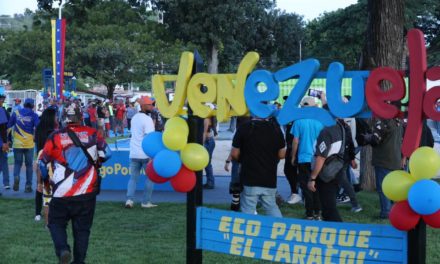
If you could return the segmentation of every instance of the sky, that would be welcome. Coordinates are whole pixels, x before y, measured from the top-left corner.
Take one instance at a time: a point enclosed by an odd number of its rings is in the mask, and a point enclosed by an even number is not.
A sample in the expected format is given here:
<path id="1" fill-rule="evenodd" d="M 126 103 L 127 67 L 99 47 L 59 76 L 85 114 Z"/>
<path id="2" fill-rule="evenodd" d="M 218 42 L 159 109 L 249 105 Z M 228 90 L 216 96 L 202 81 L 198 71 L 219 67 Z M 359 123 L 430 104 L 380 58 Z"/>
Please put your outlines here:
<path id="1" fill-rule="evenodd" d="M 354 4 L 358 1 L 356 0 L 277 0 L 277 4 L 278 8 L 285 10 L 290 13 L 296 13 L 303 16 L 306 21 L 311 20 L 317 17 L 324 12 L 328 12 L 343 8 L 349 5 Z M 0 15 L 3 14 L 12 15 L 16 13 L 23 13 L 26 8 L 33 10 L 37 8 L 37 0 L 0 0 Z"/>

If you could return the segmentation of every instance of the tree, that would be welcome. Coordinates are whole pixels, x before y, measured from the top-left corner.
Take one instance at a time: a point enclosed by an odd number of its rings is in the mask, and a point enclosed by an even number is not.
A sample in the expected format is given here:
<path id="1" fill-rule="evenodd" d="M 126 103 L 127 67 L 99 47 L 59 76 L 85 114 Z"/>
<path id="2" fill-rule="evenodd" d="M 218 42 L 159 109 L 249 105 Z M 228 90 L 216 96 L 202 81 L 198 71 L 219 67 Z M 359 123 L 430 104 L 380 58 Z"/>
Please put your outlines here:
<path id="1" fill-rule="evenodd" d="M 163 25 L 149 19 L 150 13 L 141 6 L 131 6 L 128 2 L 120 0 L 108 1 L 99 1 L 71 0 L 63 7 L 63 17 L 67 19 L 66 48 L 66 68 L 75 70 L 81 78 L 91 78 L 107 87 L 107 97 L 112 98 L 115 85 L 136 82 L 144 83 L 146 79 L 154 73 L 166 71 L 175 71 L 178 66 L 179 53 L 186 47 L 177 41 L 167 42 L 168 34 Z M 55 14 L 51 7 L 52 1 L 44 0 L 44 9 L 35 20 L 34 24 L 48 30 L 49 17 Z M 169 65 L 173 65 L 171 70 Z"/>
<path id="2" fill-rule="evenodd" d="M 305 53 L 307 57 L 311 57 L 319 59 L 324 69 L 333 61 L 339 61 L 343 63 L 347 70 L 351 70 L 358 69 L 358 65 L 365 37 L 365 32 L 367 28 L 367 5 L 365 1 L 361 1 L 358 3 L 347 7 L 343 9 L 339 9 L 333 12 L 326 13 L 322 16 L 311 21 L 307 26 L 306 32 L 307 35 L 305 43 Z"/>
<path id="3" fill-rule="evenodd" d="M 265 38 L 257 38 L 257 31 L 255 25 L 259 24 L 259 20 L 264 19 L 267 10 L 273 9 L 275 5 L 275 1 L 271 0 L 263 0 L 253 1 L 249 0 L 241 1 L 230 0 L 220 1 L 208 1 L 188 0 L 184 1 L 172 0 L 152 0 L 154 8 L 164 13 L 164 22 L 172 32 L 175 38 L 183 40 L 185 42 L 191 42 L 201 47 L 203 52 L 208 57 L 208 71 L 214 73 L 218 72 L 219 57 L 219 53 L 226 49 L 232 52 L 237 52 L 246 45 L 236 40 L 246 38 L 250 41 L 257 41 L 265 40 Z M 231 45 L 226 48 L 225 44 Z"/>
<path id="4" fill-rule="evenodd" d="M 362 69 L 371 70 L 374 68 L 387 66 L 396 69 L 403 69 L 404 65 L 404 45 L 405 41 L 404 30 L 404 10 L 405 0 L 368 0 L 368 26 L 366 43 L 363 56 L 362 65 Z M 371 147 L 363 147 L 361 153 L 361 166 L 360 170 L 363 174 L 363 184 L 366 189 L 373 190 L 375 185 L 374 176 L 374 171 L 371 165 Z"/>
<path id="5" fill-rule="evenodd" d="M 42 85 L 41 73 L 44 68 L 51 64 L 51 44 L 49 32 L 38 30 L 24 30 L 22 31 L 4 31 L 0 32 L 1 39 L 0 42 L 0 75 L 4 75 L 11 83 L 15 89 L 40 89 Z"/>

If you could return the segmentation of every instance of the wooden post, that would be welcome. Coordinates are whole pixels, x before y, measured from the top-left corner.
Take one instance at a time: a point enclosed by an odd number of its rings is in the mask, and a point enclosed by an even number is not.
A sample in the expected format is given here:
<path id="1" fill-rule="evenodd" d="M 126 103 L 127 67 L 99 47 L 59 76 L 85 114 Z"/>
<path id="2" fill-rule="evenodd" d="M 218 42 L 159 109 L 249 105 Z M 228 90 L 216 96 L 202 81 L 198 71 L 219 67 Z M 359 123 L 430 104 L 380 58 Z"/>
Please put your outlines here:
<path id="1" fill-rule="evenodd" d="M 410 264 L 414 263 L 421 264 L 426 264 L 426 225 L 422 219 L 421 219 L 417 225 L 416 228 L 408 232 L 408 263 Z"/>
<path id="2" fill-rule="evenodd" d="M 202 250 L 196 248 L 196 229 L 197 213 L 196 211 L 197 207 L 203 205 L 203 190 L 202 192 L 203 175 L 203 171 L 196 171 L 196 186 L 191 192 L 187 193 L 187 239 L 186 262 L 188 264 L 200 264 L 203 262 L 202 255 Z M 189 132 L 188 143 L 198 143 L 203 145 L 203 119 L 193 115 L 192 109 L 188 105 L 188 120 Z M 194 53 L 194 59 L 193 74 L 203 71 L 203 61 L 196 50 Z"/>

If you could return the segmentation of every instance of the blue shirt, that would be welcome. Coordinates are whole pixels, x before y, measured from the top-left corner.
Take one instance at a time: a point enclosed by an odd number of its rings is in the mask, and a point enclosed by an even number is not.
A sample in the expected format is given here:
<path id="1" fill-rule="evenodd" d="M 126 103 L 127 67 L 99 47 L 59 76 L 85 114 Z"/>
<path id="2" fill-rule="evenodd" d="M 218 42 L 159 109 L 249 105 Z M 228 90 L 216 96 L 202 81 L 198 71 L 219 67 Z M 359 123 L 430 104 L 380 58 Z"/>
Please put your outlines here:
<path id="1" fill-rule="evenodd" d="M 427 119 L 427 125 L 430 129 L 432 133 L 434 141 L 437 143 L 440 143 L 440 121 L 436 121 L 429 119 Z"/>
<path id="2" fill-rule="evenodd" d="M 12 128 L 13 148 L 25 149 L 34 148 L 34 131 L 39 122 L 39 118 L 37 114 L 33 110 L 29 108 L 23 108 L 12 113 L 12 114 L 8 124 L 8 128 Z"/>
<path id="3" fill-rule="evenodd" d="M 317 138 L 320 132 L 324 127 L 321 122 L 313 119 L 301 119 L 294 122 L 291 130 L 291 134 L 299 141 L 298 150 L 298 163 L 306 163 L 311 162 L 314 154 L 314 146 Z"/>

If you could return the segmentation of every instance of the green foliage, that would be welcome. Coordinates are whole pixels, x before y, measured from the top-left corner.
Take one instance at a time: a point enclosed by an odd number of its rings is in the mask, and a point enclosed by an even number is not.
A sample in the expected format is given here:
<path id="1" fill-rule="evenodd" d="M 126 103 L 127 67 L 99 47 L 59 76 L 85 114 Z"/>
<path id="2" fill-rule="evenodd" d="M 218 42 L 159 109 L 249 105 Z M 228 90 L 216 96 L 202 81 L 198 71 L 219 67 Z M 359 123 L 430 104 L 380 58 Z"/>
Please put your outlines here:
<path id="1" fill-rule="evenodd" d="M 14 85 L 14 89 L 41 89 L 42 85 L 42 80 L 41 73 L 42 69 L 51 65 L 51 50 L 50 33 L 45 31 L 34 29 L 35 30 L 15 31 L 0 31 L 3 41 L 0 41 L 0 75 L 6 75 L 6 77 Z"/>
<path id="2" fill-rule="evenodd" d="M 326 69 L 331 61 L 339 61 L 343 63 L 347 70 L 358 69 L 358 61 L 364 44 L 366 39 L 365 34 L 367 26 L 367 3 L 363 1 L 357 4 L 349 6 L 344 9 L 338 9 L 337 11 L 326 13 L 322 16 L 309 22 L 307 26 L 307 41 L 304 49 L 306 57 L 312 57 L 320 60 L 322 69 Z"/>
<path id="3" fill-rule="evenodd" d="M 327 13 L 311 21 L 307 26 L 307 41 L 304 51 L 307 57 L 312 57 L 320 60 L 322 69 L 326 69 L 331 61 L 339 61 L 343 63 L 347 70 L 351 70 L 358 69 L 359 59 L 366 40 L 367 20 L 367 1 L 361 0 L 356 4 L 346 7 L 346 8 Z M 440 3 L 435 0 L 405 0 L 405 30 L 416 27 L 422 29 L 426 36 L 429 47 L 428 54 L 431 64 L 440 62 Z"/>

